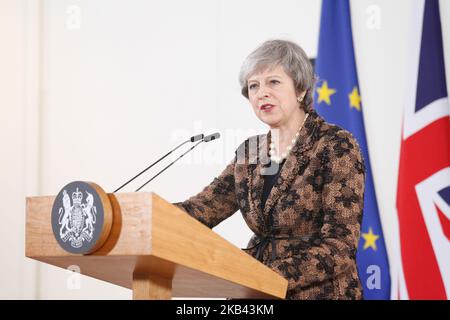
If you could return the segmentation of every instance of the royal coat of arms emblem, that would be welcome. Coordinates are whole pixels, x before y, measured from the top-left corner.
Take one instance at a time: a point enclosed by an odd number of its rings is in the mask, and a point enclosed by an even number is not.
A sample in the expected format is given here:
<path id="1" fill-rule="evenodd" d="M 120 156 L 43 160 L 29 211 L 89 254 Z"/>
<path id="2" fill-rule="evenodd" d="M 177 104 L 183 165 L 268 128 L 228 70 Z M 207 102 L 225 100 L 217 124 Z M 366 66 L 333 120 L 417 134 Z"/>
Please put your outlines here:
<path id="1" fill-rule="evenodd" d="M 111 220 L 105 225 L 105 210 L 109 220 L 112 219 L 111 207 L 108 198 L 102 189 L 95 184 L 78 181 L 67 184 L 58 194 L 53 205 L 52 216 L 52 225 L 54 234 L 59 244 L 67 251 L 74 253 L 89 253 L 99 247 L 99 239 L 103 241 L 106 239 L 105 232 L 109 233 L 111 225 Z"/>

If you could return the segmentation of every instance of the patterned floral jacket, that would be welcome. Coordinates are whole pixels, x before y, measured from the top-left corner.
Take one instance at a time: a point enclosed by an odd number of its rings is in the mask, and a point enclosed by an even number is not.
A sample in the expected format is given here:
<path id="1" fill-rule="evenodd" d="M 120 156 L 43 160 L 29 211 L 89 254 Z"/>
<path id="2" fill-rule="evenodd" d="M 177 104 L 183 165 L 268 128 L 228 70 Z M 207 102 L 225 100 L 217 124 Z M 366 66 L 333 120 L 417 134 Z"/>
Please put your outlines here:
<path id="1" fill-rule="evenodd" d="M 206 225 L 212 228 L 239 210 L 249 227 L 255 233 L 248 245 L 247 252 L 289 280 L 287 299 L 362 299 L 362 288 L 358 275 L 356 263 L 356 251 L 360 234 L 363 207 L 365 172 L 364 162 L 358 144 L 351 134 L 335 125 L 326 123 L 312 108 L 297 141 L 287 158 L 276 183 L 270 193 L 264 208 L 261 201 L 264 179 L 263 174 L 270 174 L 268 154 L 271 133 L 252 137 L 243 142 L 238 148 L 233 160 L 220 175 L 199 193 L 183 202 L 175 204 Z"/>

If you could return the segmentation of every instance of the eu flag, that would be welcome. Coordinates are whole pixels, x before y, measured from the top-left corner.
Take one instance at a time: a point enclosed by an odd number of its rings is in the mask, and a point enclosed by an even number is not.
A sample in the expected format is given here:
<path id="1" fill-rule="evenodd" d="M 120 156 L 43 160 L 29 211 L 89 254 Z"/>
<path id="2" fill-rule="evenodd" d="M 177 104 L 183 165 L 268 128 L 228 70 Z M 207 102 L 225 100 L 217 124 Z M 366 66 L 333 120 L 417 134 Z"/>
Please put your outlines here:
<path id="1" fill-rule="evenodd" d="M 357 265 L 365 299 L 390 299 L 390 277 L 388 261 L 375 193 L 366 140 L 364 124 L 362 114 L 362 106 L 354 56 L 349 3 L 349 0 L 323 0 L 322 6 L 318 55 L 316 61 L 316 73 L 319 77 L 315 92 L 315 106 L 318 113 L 328 122 L 336 124 L 352 133 L 359 143 L 366 164 L 366 174 L 363 218 L 361 228 L 361 235 L 357 252 Z"/>

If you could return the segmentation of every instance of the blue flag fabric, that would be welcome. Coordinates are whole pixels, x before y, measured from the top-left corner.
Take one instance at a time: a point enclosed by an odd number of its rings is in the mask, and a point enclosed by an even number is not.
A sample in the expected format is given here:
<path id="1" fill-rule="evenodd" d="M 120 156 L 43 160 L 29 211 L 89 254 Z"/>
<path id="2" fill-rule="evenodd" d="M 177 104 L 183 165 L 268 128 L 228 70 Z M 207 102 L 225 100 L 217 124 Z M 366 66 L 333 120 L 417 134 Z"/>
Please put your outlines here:
<path id="1" fill-rule="evenodd" d="M 316 73 L 319 77 L 314 96 L 315 100 L 315 107 L 318 113 L 328 122 L 336 124 L 352 133 L 359 143 L 364 158 L 366 169 L 366 174 L 363 218 L 361 228 L 361 235 L 357 252 L 357 262 L 358 270 L 363 289 L 364 299 L 390 299 L 390 276 L 388 260 L 377 204 L 367 146 L 362 111 L 362 105 L 357 76 L 353 45 L 349 4 L 349 0 L 323 0 L 322 6 L 318 55 L 316 61 Z"/>

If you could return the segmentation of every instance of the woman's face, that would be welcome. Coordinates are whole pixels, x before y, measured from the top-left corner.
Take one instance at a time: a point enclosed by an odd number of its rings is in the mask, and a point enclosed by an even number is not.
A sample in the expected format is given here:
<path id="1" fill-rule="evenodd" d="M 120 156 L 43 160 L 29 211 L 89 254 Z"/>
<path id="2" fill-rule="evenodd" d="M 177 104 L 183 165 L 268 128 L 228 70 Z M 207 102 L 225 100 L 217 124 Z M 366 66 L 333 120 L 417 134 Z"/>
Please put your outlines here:
<path id="1" fill-rule="evenodd" d="M 300 112 L 299 104 L 294 83 L 290 76 L 285 73 L 284 69 L 280 64 L 274 68 L 265 70 L 259 73 L 252 75 L 247 81 L 249 100 L 257 117 L 272 128 L 275 128 L 286 124 L 291 119 L 296 118 L 295 113 Z"/>

